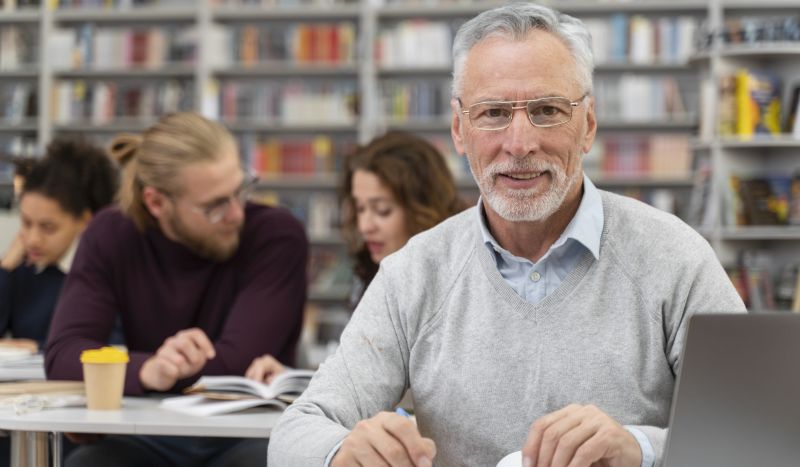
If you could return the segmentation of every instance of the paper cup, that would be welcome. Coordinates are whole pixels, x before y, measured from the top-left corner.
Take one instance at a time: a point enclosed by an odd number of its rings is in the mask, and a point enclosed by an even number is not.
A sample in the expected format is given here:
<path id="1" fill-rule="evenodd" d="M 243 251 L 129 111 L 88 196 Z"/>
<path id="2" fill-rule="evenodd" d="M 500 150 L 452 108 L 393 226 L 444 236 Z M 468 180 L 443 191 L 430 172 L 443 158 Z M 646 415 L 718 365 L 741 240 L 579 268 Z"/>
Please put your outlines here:
<path id="1" fill-rule="evenodd" d="M 83 351 L 81 356 L 88 410 L 117 410 L 121 408 L 128 354 L 113 347 L 104 347 L 100 349 Z"/>

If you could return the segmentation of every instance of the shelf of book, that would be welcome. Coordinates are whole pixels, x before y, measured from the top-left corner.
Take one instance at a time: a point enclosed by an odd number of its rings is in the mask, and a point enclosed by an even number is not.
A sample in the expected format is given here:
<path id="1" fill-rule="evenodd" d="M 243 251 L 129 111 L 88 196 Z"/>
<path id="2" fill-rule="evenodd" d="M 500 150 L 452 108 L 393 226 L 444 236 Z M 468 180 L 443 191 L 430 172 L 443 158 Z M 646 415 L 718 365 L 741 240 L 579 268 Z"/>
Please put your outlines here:
<path id="1" fill-rule="evenodd" d="M 669 73 L 692 72 L 691 68 L 685 63 L 616 63 L 606 62 L 596 64 L 595 69 L 595 73 L 620 73 L 624 72 L 647 73 Z"/>
<path id="2" fill-rule="evenodd" d="M 745 44 L 727 45 L 719 51 L 719 56 L 723 58 L 747 58 L 763 60 L 785 59 L 789 56 L 800 55 L 800 45 L 796 42 L 790 42 L 772 42 L 764 44 Z"/>
<path id="3" fill-rule="evenodd" d="M 388 130 L 393 130 L 410 132 L 414 133 L 431 132 L 443 133 L 450 131 L 451 122 L 449 117 L 432 117 L 428 118 L 416 117 L 404 119 L 390 118 L 384 118 L 382 125 Z"/>
<path id="4" fill-rule="evenodd" d="M 800 193 L 800 160 L 797 156 L 800 145 L 800 133 L 792 129 L 792 117 L 798 104 L 791 98 L 800 92 L 800 84 L 796 77 L 800 69 L 795 59 L 800 55 L 800 35 L 797 2 L 720 0 L 710 6 L 709 21 L 697 37 L 700 50 L 691 57 L 691 63 L 699 67 L 706 82 L 701 93 L 702 137 L 693 142 L 692 148 L 702 157 L 704 169 L 698 172 L 695 205 L 702 206 L 701 230 L 712 233 L 708 237 L 750 310 L 784 310 L 800 292 L 797 279 L 800 274 Z"/>
<path id="5" fill-rule="evenodd" d="M 767 13 L 771 10 L 779 10 L 784 9 L 796 12 L 798 5 L 796 0 L 760 0 L 756 1 L 752 0 L 721 0 L 720 6 L 726 15 L 744 12 L 752 13 L 753 12 Z"/>
<path id="6" fill-rule="evenodd" d="M 703 0 L 677 0 L 673 1 L 655 0 L 632 2 L 613 1 L 607 2 L 599 2 L 595 0 L 571 0 L 567 2 L 547 2 L 564 13 L 577 16 L 610 14 L 623 12 L 630 13 L 657 14 L 703 14 L 707 11 L 708 3 Z M 414 17 L 437 18 L 466 17 L 473 16 L 487 9 L 502 5 L 506 3 L 502 1 L 480 1 L 459 3 L 441 2 L 437 5 L 425 4 L 418 2 L 394 2 L 390 1 L 378 9 L 379 18 L 395 18 L 399 19 Z"/>
<path id="7" fill-rule="evenodd" d="M 789 134 L 781 134 L 779 135 L 755 135 L 751 137 L 728 137 L 720 138 L 713 144 L 717 144 L 722 149 L 758 149 L 781 148 L 796 148 L 800 149 L 800 136 L 796 136 Z"/>
<path id="8" fill-rule="evenodd" d="M 128 67 L 107 68 L 99 67 L 59 70 L 55 70 L 53 74 L 55 78 L 70 79 L 90 79 L 94 80 L 105 79 L 123 79 L 127 80 L 150 79 L 175 78 L 193 78 L 195 74 L 194 66 L 190 64 L 168 64 L 150 68 L 149 67 L 133 65 Z"/>
<path id="9" fill-rule="evenodd" d="M 334 173 L 329 173 L 325 174 L 273 174 L 261 175 L 259 179 L 258 186 L 258 190 L 267 190 L 271 189 L 280 190 L 318 190 L 327 191 L 337 189 L 341 181 L 340 180 L 341 175 Z"/>
<path id="10" fill-rule="evenodd" d="M 0 119 L 0 133 L 9 133 L 32 132 L 36 132 L 38 129 L 38 121 L 35 119 L 11 120 Z"/>
<path id="11" fill-rule="evenodd" d="M 288 63 L 284 61 L 276 61 L 271 63 L 241 64 L 233 64 L 222 68 L 218 68 L 212 71 L 213 75 L 219 78 L 242 78 L 265 77 L 300 77 L 355 78 L 359 72 L 357 66 L 353 64 L 346 64 L 322 62 L 316 63 Z"/>
<path id="12" fill-rule="evenodd" d="M 267 8 L 255 6 L 239 5 L 234 6 L 224 5 L 213 7 L 211 14 L 213 20 L 221 22 L 277 21 L 288 20 L 356 20 L 360 17 L 361 7 L 357 4 L 348 5 L 338 4 L 308 6 L 288 5 L 272 8 Z"/>
<path id="13" fill-rule="evenodd" d="M 620 188 L 631 187 L 654 188 L 681 188 L 686 189 L 692 187 L 693 181 L 690 174 L 680 175 L 675 176 L 661 175 L 622 176 L 604 175 L 589 175 L 595 185 L 601 188 Z"/>
<path id="14" fill-rule="evenodd" d="M 662 120 L 640 121 L 616 119 L 613 117 L 598 117 L 598 131 L 624 131 L 628 130 L 633 131 L 675 131 L 690 132 L 697 129 L 698 124 L 696 119 L 676 120 Z"/>
<path id="15" fill-rule="evenodd" d="M 18 10 L 4 11 L 0 10 L 0 24 L 35 24 L 39 22 L 41 13 L 38 9 L 27 8 Z"/>
<path id="16" fill-rule="evenodd" d="M 54 21 L 62 24 L 73 23 L 120 24 L 130 24 L 134 23 L 145 24 L 159 23 L 163 24 L 176 23 L 191 23 L 197 19 L 198 9 L 192 6 L 181 7 L 154 6 L 126 8 L 77 8 L 73 7 L 56 9 L 53 14 Z"/>
<path id="17" fill-rule="evenodd" d="M 156 122 L 158 117 L 152 117 L 139 119 L 127 118 L 118 118 L 111 122 L 107 123 L 97 123 L 89 121 L 81 121 L 75 120 L 68 123 L 57 123 L 53 125 L 53 129 L 57 132 L 84 133 L 104 133 L 135 132 L 142 131 Z"/>
<path id="18" fill-rule="evenodd" d="M 357 130 L 356 122 L 351 122 L 333 123 L 329 122 L 321 123 L 290 123 L 278 119 L 260 118 L 226 118 L 221 120 L 223 124 L 233 132 L 283 133 L 299 133 L 303 134 L 314 133 L 338 133 L 342 134 L 355 133 Z"/>
<path id="19" fill-rule="evenodd" d="M 36 79 L 39 74 L 38 67 L 23 65 L 25 66 L 15 67 L 12 69 L 0 69 L 0 80 L 27 80 Z"/>
<path id="20" fill-rule="evenodd" d="M 726 227 L 721 230 L 720 235 L 720 239 L 728 241 L 800 241 L 800 226 L 747 226 L 743 227 Z"/>
<path id="21" fill-rule="evenodd" d="M 436 77 L 449 76 L 452 72 L 452 68 L 449 64 L 445 65 L 437 65 L 417 66 L 409 65 L 383 65 L 379 66 L 377 71 L 380 78 L 403 77 L 415 78 L 430 77 Z"/>

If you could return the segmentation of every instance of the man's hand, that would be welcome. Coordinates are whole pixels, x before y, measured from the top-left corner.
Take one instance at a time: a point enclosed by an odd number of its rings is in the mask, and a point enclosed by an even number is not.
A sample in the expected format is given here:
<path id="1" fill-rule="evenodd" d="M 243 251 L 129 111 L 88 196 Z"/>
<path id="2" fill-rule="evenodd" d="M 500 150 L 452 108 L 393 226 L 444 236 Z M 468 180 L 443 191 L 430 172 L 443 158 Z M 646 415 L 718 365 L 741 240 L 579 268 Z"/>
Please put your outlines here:
<path id="1" fill-rule="evenodd" d="M 0 268 L 11 271 L 17 268 L 23 261 L 25 254 L 25 250 L 22 242 L 21 233 L 17 233 L 0 261 Z"/>
<path id="2" fill-rule="evenodd" d="M 414 422 L 406 417 L 390 412 L 382 412 L 371 418 L 360 421 L 344 440 L 340 448 L 331 461 L 331 467 L 339 467 L 359 465 L 371 466 L 431 467 L 437 449 L 432 439 L 421 437 Z"/>
<path id="3" fill-rule="evenodd" d="M 269 354 L 268 354 L 255 358 L 246 371 L 245 375 L 246 377 L 260 382 L 271 383 L 277 375 L 285 371 L 286 368 L 282 364 Z"/>
<path id="4" fill-rule="evenodd" d="M 204 366 L 206 362 L 215 357 L 215 350 L 212 343 L 203 331 L 197 328 L 183 330 L 171 337 L 167 338 L 154 355 L 144 362 L 140 371 L 139 378 L 143 387 L 150 390 L 165 391 L 173 387 L 178 380 L 198 373 Z"/>
<path id="5" fill-rule="evenodd" d="M 641 449 L 634 436 L 612 418 L 594 406 L 571 405 L 541 417 L 532 424 L 528 437 L 522 449 L 524 467 L 587 467 L 592 466 L 617 467 L 637 467 L 641 465 L 642 457 Z"/>

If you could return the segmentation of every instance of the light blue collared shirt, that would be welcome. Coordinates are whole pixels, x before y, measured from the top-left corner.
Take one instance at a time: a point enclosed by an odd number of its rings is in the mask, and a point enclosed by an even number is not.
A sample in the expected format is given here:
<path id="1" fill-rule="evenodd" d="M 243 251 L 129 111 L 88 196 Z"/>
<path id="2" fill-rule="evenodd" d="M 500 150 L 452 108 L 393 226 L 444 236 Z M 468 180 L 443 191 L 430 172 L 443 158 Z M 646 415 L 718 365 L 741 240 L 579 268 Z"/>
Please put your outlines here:
<path id="1" fill-rule="evenodd" d="M 485 245 L 494 256 L 498 270 L 502 276 L 518 295 L 528 302 L 534 304 L 538 303 L 555 290 L 575 267 L 583 254 L 588 250 L 595 258 L 599 260 L 599 247 L 604 223 L 602 199 L 598 190 L 584 174 L 584 192 L 581 202 L 575 215 L 561 235 L 542 258 L 535 264 L 528 259 L 516 256 L 498 244 L 489 230 L 484 213 L 482 198 L 478 202 L 479 224 Z"/>

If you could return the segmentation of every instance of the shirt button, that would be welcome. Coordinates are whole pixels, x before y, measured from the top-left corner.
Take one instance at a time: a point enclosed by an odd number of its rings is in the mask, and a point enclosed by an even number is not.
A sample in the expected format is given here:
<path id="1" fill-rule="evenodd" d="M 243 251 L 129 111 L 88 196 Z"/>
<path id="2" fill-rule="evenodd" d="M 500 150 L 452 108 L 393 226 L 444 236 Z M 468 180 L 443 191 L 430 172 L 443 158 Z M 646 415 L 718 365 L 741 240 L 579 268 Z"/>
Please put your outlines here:
<path id="1" fill-rule="evenodd" d="M 530 274 L 530 278 L 533 282 L 537 282 L 541 279 L 541 275 L 539 272 L 535 271 Z"/>

